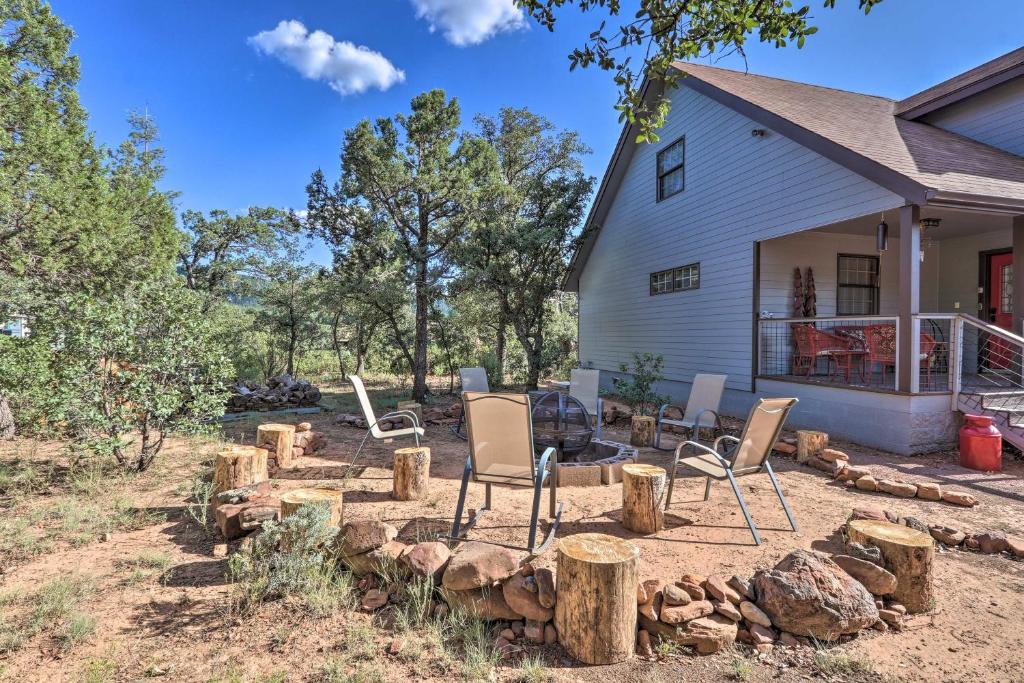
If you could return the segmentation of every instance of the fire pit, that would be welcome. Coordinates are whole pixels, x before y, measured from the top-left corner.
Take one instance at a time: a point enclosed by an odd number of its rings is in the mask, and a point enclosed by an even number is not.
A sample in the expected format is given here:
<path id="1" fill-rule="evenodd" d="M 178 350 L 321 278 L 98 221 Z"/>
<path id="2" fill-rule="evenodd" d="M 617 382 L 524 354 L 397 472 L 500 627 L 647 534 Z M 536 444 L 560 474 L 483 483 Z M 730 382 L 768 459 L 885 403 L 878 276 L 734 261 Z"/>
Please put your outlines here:
<path id="1" fill-rule="evenodd" d="M 571 458 L 585 449 L 590 442 L 593 431 L 589 414 L 579 400 L 554 390 L 543 395 L 533 404 L 532 415 L 535 448 L 539 452 L 550 447 L 557 448 L 559 462 Z"/>
<path id="2" fill-rule="evenodd" d="M 595 486 L 616 484 L 622 481 L 622 465 L 637 462 L 638 450 L 628 445 L 612 441 L 591 439 L 586 448 L 571 457 L 567 457 L 567 461 L 557 463 L 558 486 Z"/>

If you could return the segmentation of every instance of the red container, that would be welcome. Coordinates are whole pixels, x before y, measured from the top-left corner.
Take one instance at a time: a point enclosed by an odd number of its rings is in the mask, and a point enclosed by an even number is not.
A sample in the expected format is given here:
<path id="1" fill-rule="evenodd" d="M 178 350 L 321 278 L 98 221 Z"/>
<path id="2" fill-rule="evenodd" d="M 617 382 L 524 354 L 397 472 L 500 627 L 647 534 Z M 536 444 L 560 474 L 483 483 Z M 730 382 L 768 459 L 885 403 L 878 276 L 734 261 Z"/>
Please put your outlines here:
<path id="1" fill-rule="evenodd" d="M 1002 462 L 1002 436 L 999 430 L 993 424 L 993 418 L 986 416 L 965 414 L 965 423 L 959 431 L 960 466 L 981 471 L 1000 471 Z"/>

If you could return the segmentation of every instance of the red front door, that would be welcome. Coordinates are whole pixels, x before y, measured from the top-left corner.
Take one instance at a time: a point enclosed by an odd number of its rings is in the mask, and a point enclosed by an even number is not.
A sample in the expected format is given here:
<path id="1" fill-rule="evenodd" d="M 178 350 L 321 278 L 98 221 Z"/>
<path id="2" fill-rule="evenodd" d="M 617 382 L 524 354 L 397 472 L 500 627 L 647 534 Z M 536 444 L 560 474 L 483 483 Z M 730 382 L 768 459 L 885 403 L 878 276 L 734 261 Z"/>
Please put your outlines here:
<path id="1" fill-rule="evenodd" d="M 1013 331 L 1013 253 L 990 255 L 989 267 L 988 308 L 988 321 L 1006 330 Z M 1011 349 L 1005 341 L 992 334 L 988 344 L 988 367 L 995 369 L 1010 368 Z"/>

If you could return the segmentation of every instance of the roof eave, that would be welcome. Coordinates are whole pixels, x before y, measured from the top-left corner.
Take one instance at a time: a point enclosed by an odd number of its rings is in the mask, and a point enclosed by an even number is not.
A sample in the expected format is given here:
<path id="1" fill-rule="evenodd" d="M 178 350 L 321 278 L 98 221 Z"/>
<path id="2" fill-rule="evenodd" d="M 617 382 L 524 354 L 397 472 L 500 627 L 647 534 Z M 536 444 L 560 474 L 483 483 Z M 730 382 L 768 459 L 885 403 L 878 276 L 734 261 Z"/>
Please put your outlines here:
<path id="1" fill-rule="evenodd" d="M 930 206 L 1003 214 L 1018 215 L 1024 213 L 1024 199 L 1018 199 L 986 195 L 980 195 L 948 191 L 931 192 L 926 203 Z"/>
<path id="2" fill-rule="evenodd" d="M 946 107 L 988 90 L 1001 84 L 1020 76 L 1024 76 L 1024 63 L 1018 63 L 1000 71 L 965 85 L 953 91 L 926 100 L 912 106 L 905 105 L 914 97 L 904 99 L 897 103 L 895 114 L 901 118 L 909 120 L 917 119 L 939 109 Z"/>

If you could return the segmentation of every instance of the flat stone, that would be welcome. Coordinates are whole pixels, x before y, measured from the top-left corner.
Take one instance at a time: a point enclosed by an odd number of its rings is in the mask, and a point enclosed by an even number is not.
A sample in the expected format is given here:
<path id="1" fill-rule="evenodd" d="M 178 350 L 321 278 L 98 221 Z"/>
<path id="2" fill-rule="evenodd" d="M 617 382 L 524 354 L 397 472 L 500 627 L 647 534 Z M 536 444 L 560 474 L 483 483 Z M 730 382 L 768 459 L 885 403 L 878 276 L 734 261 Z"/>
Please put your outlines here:
<path id="1" fill-rule="evenodd" d="M 868 546 L 855 542 L 848 542 L 845 547 L 846 554 L 860 560 L 870 562 L 879 566 L 884 566 L 880 549 L 875 546 Z"/>
<path id="2" fill-rule="evenodd" d="M 821 459 L 830 462 L 835 462 L 840 461 L 845 462 L 849 460 L 849 456 L 844 452 L 836 449 L 828 448 L 824 448 L 821 454 Z"/>
<path id="3" fill-rule="evenodd" d="M 831 559 L 851 576 L 862 584 L 872 595 L 891 595 L 897 587 L 897 578 L 890 572 L 874 563 L 846 555 L 835 555 Z"/>
<path id="4" fill-rule="evenodd" d="M 386 543 L 393 540 L 397 537 L 397 529 L 392 525 L 376 520 L 360 520 L 345 523 L 342 528 L 342 532 L 339 536 L 339 551 L 343 557 L 362 554 L 381 547 Z"/>
<path id="5" fill-rule="evenodd" d="M 690 604 L 692 600 L 691 596 L 683 589 L 673 584 L 668 584 L 663 589 L 663 599 L 665 604 L 669 606 L 682 606 Z"/>
<path id="6" fill-rule="evenodd" d="M 853 509 L 849 519 L 852 520 L 861 520 L 888 521 L 885 512 L 882 508 L 875 506 L 868 506 L 864 507 L 857 507 Z"/>
<path id="7" fill-rule="evenodd" d="M 434 541 L 414 544 L 401 556 L 399 561 L 415 576 L 422 577 L 432 577 L 435 585 L 440 583 L 443 573 L 446 568 L 450 558 L 451 552 L 447 545 L 441 542 Z"/>
<path id="8" fill-rule="evenodd" d="M 908 516 L 900 519 L 900 522 L 907 527 L 921 532 L 927 534 L 929 533 L 929 527 L 916 517 Z"/>
<path id="9" fill-rule="evenodd" d="M 734 574 L 726 583 L 732 588 L 742 597 L 748 600 L 755 600 L 756 598 L 755 592 L 749 581 L 745 578 Z"/>
<path id="10" fill-rule="evenodd" d="M 498 635 L 510 642 L 516 640 L 516 634 L 511 628 L 507 628 L 502 630 Z"/>
<path id="11" fill-rule="evenodd" d="M 782 631 L 779 636 L 777 644 L 793 648 L 801 647 L 804 645 L 799 638 L 790 633 Z"/>
<path id="12" fill-rule="evenodd" d="M 551 620 L 554 615 L 554 611 L 541 605 L 537 594 L 528 589 L 527 582 L 532 583 L 534 578 L 525 576 L 520 572 L 505 580 L 501 587 L 505 601 L 515 612 L 530 621 L 545 623 Z"/>
<path id="13" fill-rule="evenodd" d="M 735 642 L 738 628 L 735 622 L 719 614 L 710 615 L 692 620 L 680 626 L 674 626 L 651 620 L 642 615 L 637 615 L 643 629 L 666 640 L 694 648 L 698 654 L 713 654 Z"/>
<path id="14" fill-rule="evenodd" d="M 550 622 L 544 626 L 544 644 L 550 646 L 556 644 L 558 640 L 557 630 Z"/>
<path id="15" fill-rule="evenodd" d="M 524 637 L 528 642 L 535 644 L 540 644 L 544 642 L 545 623 L 531 620 L 527 620 L 525 624 Z"/>
<path id="16" fill-rule="evenodd" d="M 857 479 L 855 484 L 858 489 L 866 491 L 877 491 L 877 482 L 873 476 L 868 475 Z"/>
<path id="17" fill-rule="evenodd" d="M 840 478 L 846 480 L 855 481 L 866 476 L 871 476 L 871 471 L 869 468 L 861 466 L 854 466 L 850 465 L 845 468 Z"/>
<path id="18" fill-rule="evenodd" d="M 774 445 L 773 450 L 779 453 L 786 455 L 794 455 L 797 450 L 796 446 L 785 442 L 779 441 Z"/>
<path id="19" fill-rule="evenodd" d="M 774 643 L 776 639 L 775 632 L 770 627 L 766 627 L 760 624 L 755 623 L 750 625 L 748 630 L 755 645 L 765 645 Z"/>
<path id="20" fill-rule="evenodd" d="M 709 601 L 696 601 L 682 606 L 662 606 L 660 612 L 660 620 L 666 624 L 677 625 L 691 620 L 709 615 L 715 612 L 714 605 Z"/>
<path id="21" fill-rule="evenodd" d="M 749 622 L 753 624 L 758 624 L 766 628 L 772 628 L 772 622 L 769 616 L 754 603 L 746 600 L 739 604 L 739 610 L 743 617 Z"/>
<path id="22" fill-rule="evenodd" d="M 642 581 L 637 586 L 637 593 L 636 593 L 638 605 L 643 604 L 647 601 L 649 597 Z"/>
<path id="23" fill-rule="evenodd" d="M 718 575 L 710 575 L 703 586 L 709 595 L 719 600 L 728 601 L 734 604 L 739 604 L 741 598 L 739 594 L 729 586 L 724 578 Z"/>
<path id="24" fill-rule="evenodd" d="M 653 656 L 653 651 L 650 633 L 646 630 L 641 628 L 637 634 L 637 652 L 644 657 L 649 657 Z"/>
<path id="25" fill-rule="evenodd" d="M 917 493 L 917 497 L 924 500 L 935 501 L 941 500 L 942 496 L 942 489 L 940 484 L 931 482 L 927 482 L 918 484 Z"/>
<path id="26" fill-rule="evenodd" d="M 727 601 L 712 600 L 715 612 L 728 618 L 735 622 L 739 622 L 743 617 L 738 607 Z"/>
<path id="27" fill-rule="evenodd" d="M 706 596 L 706 593 L 704 589 L 700 584 L 685 580 L 680 580 L 675 583 L 675 585 L 689 594 L 691 600 L 704 600 Z"/>
<path id="28" fill-rule="evenodd" d="M 978 547 L 981 552 L 988 554 L 994 554 L 1003 552 L 1009 549 L 1009 545 L 1005 534 L 997 531 L 989 531 L 973 535 L 978 544 Z"/>
<path id="29" fill-rule="evenodd" d="M 537 590 L 538 600 L 541 606 L 545 608 L 554 608 L 557 599 L 556 588 L 554 573 L 548 568 L 541 567 L 536 569 L 534 573 L 534 579 Z"/>
<path id="30" fill-rule="evenodd" d="M 644 603 L 638 605 L 638 613 L 639 613 L 654 621 L 659 620 L 659 612 L 662 606 L 662 589 L 665 583 L 660 579 L 649 579 L 641 583 L 647 598 Z"/>
<path id="31" fill-rule="evenodd" d="M 1017 537 L 1007 536 L 1007 543 L 1008 549 L 1016 558 L 1024 558 L 1024 539 Z"/>
<path id="32" fill-rule="evenodd" d="M 512 550 L 486 543 L 471 541 L 463 544 L 453 553 L 442 577 L 442 584 L 448 589 L 460 591 L 489 586 L 508 578 L 519 570 L 519 559 Z"/>
<path id="33" fill-rule="evenodd" d="M 891 627 L 897 628 L 902 625 L 902 615 L 897 611 L 889 609 L 878 610 L 879 618 Z"/>
<path id="34" fill-rule="evenodd" d="M 790 553 L 771 570 L 757 571 L 752 582 L 758 595 L 757 605 L 769 618 L 776 627 L 794 634 L 810 636 L 820 639 L 833 639 L 842 634 L 854 633 L 873 624 L 878 618 L 878 611 L 868 590 L 825 555 L 813 551 L 797 550 Z"/>
<path id="35" fill-rule="evenodd" d="M 949 503 L 966 507 L 974 507 L 978 502 L 976 498 L 970 494 L 957 491 L 945 490 L 942 491 L 942 501 Z"/>
<path id="36" fill-rule="evenodd" d="M 501 660 L 510 658 L 515 651 L 515 646 L 506 639 L 499 635 L 494 640 L 493 644 L 494 650 Z"/>
<path id="37" fill-rule="evenodd" d="M 362 608 L 367 611 L 372 611 L 380 608 L 387 604 L 389 597 L 388 593 L 375 589 L 371 589 L 363 596 L 361 603 Z"/>
<path id="38" fill-rule="evenodd" d="M 439 590 L 442 597 L 451 609 L 463 609 L 470 615 L 481 619 L 493 621 L 502 620 L 519 620 L 521 616 L 509 607 L 504 598 L 502 591 L 498 588 L 455 590 L 442 586 Z"/>
<path id="39" fill-rule="evenodd" d="M 524 621 L 518 620 L 511 622 L 510 627 L 516 637 L 521 637 L 524 633 L 525 626 Z"/>
<path id="40" fill-rule="evenodd" d="M 877 490 L 900 497 L 909 498 L 915 497 L 917 493 L 917 486 L 914 484 L 892 480 L 884 479 L 877 482 Z"/>

